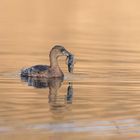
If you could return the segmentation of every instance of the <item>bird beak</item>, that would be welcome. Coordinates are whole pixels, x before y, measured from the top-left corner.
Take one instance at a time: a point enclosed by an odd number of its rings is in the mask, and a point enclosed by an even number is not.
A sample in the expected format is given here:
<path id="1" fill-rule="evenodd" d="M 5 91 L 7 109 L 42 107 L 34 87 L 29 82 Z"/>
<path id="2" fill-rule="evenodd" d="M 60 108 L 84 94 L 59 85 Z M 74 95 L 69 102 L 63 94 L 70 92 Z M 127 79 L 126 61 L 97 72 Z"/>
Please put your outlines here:
<path id="1" fill-rule="evenodd" d="M 63 56 L 64 55 L 68 57 L 68 56 L 72 54 L 66 50 L 64 50 L 63 52 Z"/>

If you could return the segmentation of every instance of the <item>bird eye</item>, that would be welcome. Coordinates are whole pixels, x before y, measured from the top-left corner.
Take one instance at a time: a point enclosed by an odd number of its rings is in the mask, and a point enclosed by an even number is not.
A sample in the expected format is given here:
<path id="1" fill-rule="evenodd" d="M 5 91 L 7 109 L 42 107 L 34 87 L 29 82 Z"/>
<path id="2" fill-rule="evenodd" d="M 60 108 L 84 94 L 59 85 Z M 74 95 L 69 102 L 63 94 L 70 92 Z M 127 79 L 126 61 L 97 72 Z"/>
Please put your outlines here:
<path id="1" fill-rule="evenodd" d="M 62 47 L 61 52 L 64 52 L 66 50 L 63 48 Z"/>

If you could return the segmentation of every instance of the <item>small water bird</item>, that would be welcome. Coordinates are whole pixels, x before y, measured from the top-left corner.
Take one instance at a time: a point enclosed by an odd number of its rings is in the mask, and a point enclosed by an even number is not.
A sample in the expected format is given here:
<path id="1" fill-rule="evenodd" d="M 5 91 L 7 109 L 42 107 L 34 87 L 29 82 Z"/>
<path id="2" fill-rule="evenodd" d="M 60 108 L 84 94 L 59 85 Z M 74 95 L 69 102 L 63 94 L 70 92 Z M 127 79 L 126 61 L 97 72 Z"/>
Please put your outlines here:
<path id="1" fill-rule="evenodd" d="M 72 72 L 73 71 L 74 63 L 74 56 L 69 52 L 62 46 L 58 45 L 54 46 L 51 50 L 49 55 L 50 61 L 50 66 L 46 65 L 38 65 L 32 66 L 28 68 L 22 69 L 21 72 L 21 76 L 24 77 L 39 77 L 52 78 L 63 77 L 64 75 L 62 71 L 59 66 L 58 61 L 58 57 L 62 56 L 66 56 L 68 60 L 67 61 L 68 68 L 69 72 Z"/>

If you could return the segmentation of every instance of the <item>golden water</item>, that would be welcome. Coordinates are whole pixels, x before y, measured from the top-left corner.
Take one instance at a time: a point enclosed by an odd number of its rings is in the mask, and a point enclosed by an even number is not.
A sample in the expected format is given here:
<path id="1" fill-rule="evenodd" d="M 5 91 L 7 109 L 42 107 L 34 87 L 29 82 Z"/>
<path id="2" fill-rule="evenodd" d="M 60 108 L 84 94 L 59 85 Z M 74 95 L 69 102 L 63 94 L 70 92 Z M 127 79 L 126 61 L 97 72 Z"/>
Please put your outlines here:
<path id="1" fill-rule="evenodd" d="M 108 0 L 104 1 L 98 0 L 70 0 L 72 1 L 60 0 L 55 1 L 53 0 L 9 0 L 5 1 L 1 1 L 0 8 L 0 98 L 0 140 L 23 140 L 27 139 L 32 140 L 84 140 L 122 140 L 140 140 L 140 7 L 139 9 L 140 1 L 136 0 Z M 49 88 L 35 88 L 36 80 L 32 84 L 30 79 L 28 79 L 29 83 L 22 81 L 18 75 L 21 68 L 31 66 L 37 64 L 49 64 L 49 60 L 48 55 L 51 47 L 56 44 L 60 44 L 64 46 L 74 54 L 76 58 L 75 73 L 72 75 L 68 74 L 65 62 L 65 58 L 61 58 L 59 62 L 66 76 L 64 81 L 51 81 L 52 87 L 52 92 L 59 94 L 50 94 Z M 71 81 L 71 93 L 68 94 L 69 81 Z M 46 84 L 49 82 L 42 79 L 40 84 Z M 61 87 L 59 88 L 60 83 Z"/>

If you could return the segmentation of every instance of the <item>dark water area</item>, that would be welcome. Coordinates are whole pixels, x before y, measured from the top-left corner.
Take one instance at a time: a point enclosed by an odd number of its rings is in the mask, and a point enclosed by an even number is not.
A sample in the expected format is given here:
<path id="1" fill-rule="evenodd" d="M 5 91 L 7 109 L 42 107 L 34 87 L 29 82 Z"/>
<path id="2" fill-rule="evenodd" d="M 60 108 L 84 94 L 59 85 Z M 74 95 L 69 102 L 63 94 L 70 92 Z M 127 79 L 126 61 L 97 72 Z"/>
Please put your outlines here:
<path id="1" fill-rule="evenodd" d="M 138 0 L 98 1 L 85 0 L 67 1 L 62 0 L 54 1 L 45 0 L 35 1 L 31 0 L 27 1 L 11 0 L 1 2 L 0 7 L 0 97 L 0 140 L 23 140 L 27 139 L 34 140 L 69 140 L 73 139 L 86 140 L 140 140 L 140 25 L 140 13 L 139 6 L 140 2 Z M 59 63 L 65 75 L 64 80 L 58 79 L 49 80 L 44 78 L 38 79 L 27 78 L 21 79 L 19 73 L 22 68 L 38 64 L 49 64 L 49 53 L 52 47 L 57 44 L 60 44 L 75 55 L 76 62 L 74 72 L 74 74 L 69 74 L 66 66 L 65 57 L 59 58 Z"/>

